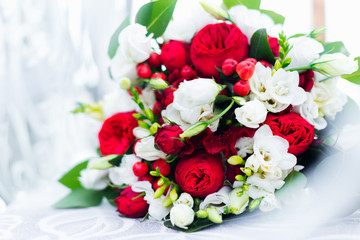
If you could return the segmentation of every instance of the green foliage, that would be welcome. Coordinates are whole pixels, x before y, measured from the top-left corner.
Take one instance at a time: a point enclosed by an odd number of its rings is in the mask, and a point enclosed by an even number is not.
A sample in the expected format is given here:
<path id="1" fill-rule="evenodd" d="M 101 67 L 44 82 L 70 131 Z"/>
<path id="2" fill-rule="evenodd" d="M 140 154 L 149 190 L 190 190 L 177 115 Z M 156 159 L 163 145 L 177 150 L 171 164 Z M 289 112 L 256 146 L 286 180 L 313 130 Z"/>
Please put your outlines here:
<path id="1" fill-rule="evenodd" d="M 257 9 L 257 11 L 260 7 L 260 4 L 261 0 L 223 0 L 223 3 L 227 9 L 229 9 L 237 5 L 244 5 L 249 9 Z"/>
<path id="2" fill-rule="evenodd" d="M 177 0 L 160 0 L 156 1 L 150 2 L 140 8 L 136 16 L 136 22 L 146 27 L 149 34 L 152 33 L 154 34 L 153 38 L 157 38 L 161 36 L 165 31 L 172 17 L 176 4 Z"/>
<path id="3" fill-rule="evenodd" d="M 343 42 L 339 41 L 335 42 L 331 42 L 323 44 L 324 48 L 324 52 L 321 53 L 321 55 L 326 54 L 341 53 L 342 53 L 347 56 L 350 56 L 350 54 L 346 48 L 345 47 Z"/>
<path id="4" fill-rule="evenodd" d="M 118 37 L 122 30 L 127 27 L 130 23 L 130 18 L 131 17 L 127 16 L 113 34 L 110 41 L 108 49 L 108 55 L 111 59 L 114 57 L 117 50 L 119 46 Z"/>
<path id="5" fill-rule="evenodd" d="M 253 35 L 251 39 L 249 57 L 254 58 L 258 60 L 264 60 L 272 64 L 274 64 L 275 60 L 274 56 L 271 50 L 268 40 L 268 36 L 266 30 L 267 29 L 258 29 Z"/>
<path id="6" fill-rule="evenodd" d="M 96 206 L 100 204 L 104 195 L 100 192 L 102 191 L 91 190 L 80 188 L 76 188 L 78 189 L 73 189 L 70 194 L 53 205 L 53 207 L 61 209 L 64 208 L 80 208 Z"/>
<path id="7" fill-rule="evenodd" d="M 269 10 L 261 10 L 259 11 L 269 16 L 270 17 L 271 17 L 275 24 L 284 24 L 285 18 L 285 17 L 273 11 Z"/>
<path id="8" fill-rule="evenodd" d="M 355 84 L 360 85 L 360 57 L 357 57 L 354 59 L 358 61 L 358 70 L 351 74 L 345 75 L 344 75 L 341 77 Z"/>
<path id="9" fill-rule="evenodd" d="M 285 179 L 285 183 L 282 188 L 276 191 L 275 193 L 276 197 L 280 200 L 284 199 L 287 197 L 292 195 L 301 190 L 306 186 L 307 180 L 307 179 L 304 174 L 301 173 L 296 171 L 292 171 Z"/>
<path id="10" fill-rule="evenodd" d="M 82 188 L 82 187 L 78 178 L 79 178 L 80 174 L 80 171 L 86 168 L 88 163 L 88 160 L 84 161 L 85 162 L 80 163 L 73 168 L 62 177 L 59 181 L 61 183 L 67 187 L 71 189 L 73 189 Z"/>
<path id="11" fill-rule="evenodd" d="M 286 58 L 292 47 L 290 45 L 287 38 L 283 32 L 279 34 L 279 38 L 278 40 L 280 48 L 279 49 L 279 60 L 278 58 L 274 66 L 274 69 L 277 70 L 281 68 L 286 68 L 291 62 L 291 58 Z"/>

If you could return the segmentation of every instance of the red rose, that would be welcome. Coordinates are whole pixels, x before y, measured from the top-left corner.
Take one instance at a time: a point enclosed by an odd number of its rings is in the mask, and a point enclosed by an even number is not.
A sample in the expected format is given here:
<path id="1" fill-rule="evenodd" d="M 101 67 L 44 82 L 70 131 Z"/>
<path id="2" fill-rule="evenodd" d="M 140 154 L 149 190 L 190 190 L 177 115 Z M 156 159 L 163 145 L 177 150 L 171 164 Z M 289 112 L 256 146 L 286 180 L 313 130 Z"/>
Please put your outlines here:
<path id="1" fill-rule="evenodd" d="M 279 47 L 278 39 L 273 37 L 268 36 L 268 40 L 270 47 L 271 50 L 274 56 L 275 57 L 279 57 L 279 51 L 280 45 Z"/>
<path id="2" fill-rule="evenodd" d="M 313 71 L 311 70 L 307 70 L 307 71 L 299 75 L 299 86 L 305 90 L 305 91 L 310 92 L 314 85 L 314 79 L 315 75 Z"/>
<path id="3" fill-rule="evenodd" d="M 221 69 L 222 63 L 225 59 L 230 58 L 239 62 L 248 56 L 249 47 L 247 38 L 235 24 L 219 23 L 217 24 L 210 24 L 201 29 L 193 38 L 190 49 L 190 57 L 195 69 L 206 77 L 214 77 L 219 78 L 219 71 L 214 67 L 217 67 Z"/>
<path id="4" fill-rule="evenodd" d="M 176 90 L 176 88 L 169 87 L 171 88 L 166 88 L 163 92 L 161 97 L 161 101 L 160 99 L 163 108 L 165 108 L 173 102 L 174 98 L 174 96 L 173 95 Z"/>
<path id="5" fill-rule="evenodd" d="M 176 167 L 175 172 L 175 179 L 180 188 L 194 197 L 205 197 L 210 194 L 216 192 L 223 185 L 224 177 L 224 171 L 220 155 L 213 155 L 203 152 L 197 152 L 180 159 Z"/>
<path id="6" fill-rule="evenodd" d="M 119 197 L 115 199 L 115 203 L 120 214 L 130 218 L 137 218 L 145 216 L 148 211 L 149 206 L 146 201 L 145 201 L 143 196 L 133 199 L 133 198 L 137 197 L 140 193 L 132 191 L 131 186 L 129 186 L 122 191 Z"/>
<path id="7" fill-rule="evenodd" d="M 164 44 L 161 49 L 160 59 L 163 65 L 165 65 L 165 66 L 168 71 L 172 71 L 176 69 L 180 69 L 187 64 L 189 55 L 188 52 L 187 47 L 184 42 L 173 40 L 168 43 Z"/>
<path id="8" fill-rule="evenodd" d="M 134 141 L 135 137 L 133 134 L 133 129 L 138 126 L 137 120 L 132 116 L 135 112 L 126 112 L 124 113 L 120 113 L 116 114 L 109 118 L 105 120 L 99 133 L 98 136 L 100 144 L 100 153 L 104 156 L 111 154 L 124 154 L 130 146 Z"/>
<path id="9" fill-rule="evenodd" d="M 285 139 L 289 142 L 290 146 L 289 147 L 288 152 L 293 154 L 298 155 L 302 153 L 307 150 L 314 139 L 315 136 L 314 131 L 314 127 L 310 124 L 304 119 L 296 113 L 291 112 L 280 116 L 276 116 L 268 113 L 268 116 L 264 123 L 265 124 L 269 125 L 274 135 L 277 135 Z"/>
<path id="10" fill-rule="evenodd" d="M 178 87 L 179 84 L 185 80 L 186 80 L 181 74 L 179 69 L 177 69 L 173 71 L 169 74 L 168 79 L 169 86 L 170 85 L 177 87 Z"/>
<path id="11" fill-rule="evenodd" d="M 167 154 L 176 154 L 184 147 L 184 143 L 180 140 L 180 136 L 179 135 L 184 132 L 183 131 L 179 126 L 175 125 L 166 125 L 157 130 L 155 137 L 155 142 L 157 146 L 158 146 L 160 150 Z"/>

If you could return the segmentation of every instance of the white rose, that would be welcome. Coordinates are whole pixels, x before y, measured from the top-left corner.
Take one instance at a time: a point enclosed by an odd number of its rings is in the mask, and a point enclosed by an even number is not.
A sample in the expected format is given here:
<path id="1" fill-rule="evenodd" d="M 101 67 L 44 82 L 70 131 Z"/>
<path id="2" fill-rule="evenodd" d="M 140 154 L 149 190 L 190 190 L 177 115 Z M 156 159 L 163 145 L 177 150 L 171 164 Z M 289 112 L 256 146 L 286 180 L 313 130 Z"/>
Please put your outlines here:
<path id="1" fill-rule="evenodd" d="M 138 141 L 135 145 L 134 151 L 137 157 L 150 161 L 153 161 L 159 159 L 166 159 L 166 154 L 163 152 L 155 148 L 154 136 L 148 136 L 150 137 L 146 137 Z"/>
<path id="2" fill-rule="evenodd" d="M 109 169 L 109 177 L 112 183 L 116 185 L 121 185 L 126 184 L 130 185 L 135 183 L 138 179 L 138 177 L 134 175 L 132 168 L 135 163 L 141 161 L 141 159 L 137 157 L 133 154 L 129 155 L 124 155 L 122 159 L 121 163 L 119 167 L 114 167 Z"/>
<path id="3" fill-rule="evenodd" d="M 93 165 L 96 162 L 101 161 L 100 158 L 93 158 L 88 162 L 87 167 L 88 168 L 81 170 L 79 180 L 82 186 L 87 189 L 101 190 L 106 188 L 108 185 L 109 179 L 108 175 L 109 171 L 107 170 L 89 169 L 89 166 Z"/>
<path id="4" fill-rule="evenodd" d="M 325 54 L 323 55 L 315 61 L 313 63 L 315 68 L 321 69 L 322 70 L 328 74 L 335 76 L 347 74 L 350 74 L 358 70 L 358 61 L 350 57 L 348 57 L 341 53 L 335 53 L 333 54 Z"/>
<path id="5" fill-rule="evenodd" d="M 185 130 L 191 126 L 192 124 L 189 123 L 185 121 L 181 118 L 180 111 L 179 111 L 173 107 L 173 103 L 172 103 L 168 105 L 161 113 L 162 116 L 167 119 L 178 124 L 183 129 L 181 130 Z"/>
<path id="6" fill-rule="evenodd" d="M 127 77 L 130 79 L 135 79 L 138 77 L 136 71 L 136 67 L 137 63 L 132 60 L 132 59 L 124 57 L 119 53 L 114 56 L 110 61 L 110 72 L 112 77 L 115 81 L 119 83 L 121 78 L 123 77 Z M 116 51 L 119 52 L 119 49 Z"/>
<path id="7" fill-rule="evenodd" d="M 205 210 L 209 207 L 217 209 L 220 214 L 224 213 L 224 211 L 225 207 L 229 206 L 230 202 L 229 196 L 231 189 L 230 187 L 226 186 L 224 186 L 217 192 L 210 194 L 200 203 L 199 208 L 203 210 Z"/>
<path id="8" fill-rule="evenodd" d="M 266 14 L 264 14 L 257 10 L 253 9 L 248 9 L 243 5 L 239 5 L 232 7 L 229 11 L 229 13 L 230 17 L 233 21 L 241 30 L 247 37 L 249 41 L 250 42 L 252 35 L 259 29 L 264 28 L 266 29 L 268 33 L 273 32 L 273 29 L 277 27 L 276 26 L 271 18 Z"/>
<path id="9" fill-rule="evenodd" d="M 235 116 L 236 118 L 239 122 L 247 127 L 252 128 L 258 128 L 260 123 L 262 123 L 265 121 L 267 114 L 267 110 L 263 103 L 256 99 L 255 100 L 247 102 L 241 107 L 235 109 Z"/>
<path id="10" fill-rule="evenodd" d="M 182 204 L 187 205 L 192 208 L 194 204 L 194 201 L 191 195 L 187 193 L 183 192 L 184 193 L 181 193 L 180 197 L 173 203 L 176 204 Z"/>
<path id="11" fill-rule="evenodd" d="M 244 158 L 248 155 L 253 154 L 253 151 L 254 139 L 249 137 L 242 137 L 238 139 L 235 145 L 235 149 L 240 157 Z"/>
<path id="12" fill-rule="evenodd" d="M 286 57 L 291 58 L 291 62 L 290 65 L 285 69 L 289 69 L 302 67 L 307 66 L 321 55 L 318 55 L 324 51 L 323 45 L 321 43 L 314 39 L 309 37 L 302 36 L 302 37 L 293 38 L 289 39 L 289 42 L 291 46 L 292 44 L 292 48 Z"/>
<path id="13" fill-rule="evenodd" d="M 274 194 L 270 194 L 266 196 L 262 199 L 262 200 L 259 206 L 259 209 L 264 212 L 272 211 L 272 210 L 276 208 L 280 208 L 280 204 L 278 200 L 276 198 Z"/>
<path id="14" fill-rule="evenodd" d="M 117 88 L 116 90 L 112 92 L 105 95 L 104 97 L 104 101 L 103 106 L 102 108 L 105 119 L 108 118 L 117 113 L 135 111 L 135 110 L 137 106 L 136 104 L 131 98 L 127 91 L 123 90 L 124 89 Z"/>
<path id="15" fill-rule="evenodd" d="M 173 206 L 170 211 L 170 220 L 173 226 L 176 226 L 180 228 L 186 229 L 188 228 L 187 226 L 191 224 L 194 220 L 195 213 L 194 212 L 192 208 L 187 205 L 183 204 L 177 204 Z"/>

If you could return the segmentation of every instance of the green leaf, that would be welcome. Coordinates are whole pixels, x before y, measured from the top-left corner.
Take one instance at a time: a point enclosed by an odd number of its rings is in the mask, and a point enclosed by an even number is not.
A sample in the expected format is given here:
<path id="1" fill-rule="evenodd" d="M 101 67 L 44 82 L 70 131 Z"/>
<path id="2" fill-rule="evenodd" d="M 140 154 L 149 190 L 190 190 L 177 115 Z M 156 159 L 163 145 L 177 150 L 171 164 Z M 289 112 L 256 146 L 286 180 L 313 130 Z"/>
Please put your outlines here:
<path id="1" fill-rule="evenodd" d="M 114 57 L 119 46 L 118 37 L 122 30 L 130 24 L 130 16 L 127 16 L 113 34 L 110 40 L 109 46 L 108 49 L 108 55 L 110 58 L 111 59 Z"/>
<path id="2" fill-rule="evenodd" d="M 358 61 L 358 70 L 351 74 L 345 75 L 344 75 L 341 77 L 355 84 L 360 85 L 360 57 L 357 57 L 354 59 Z"/>
<path id="3" fill-rule="evenodd" d="M 65 208 L 82 208 L 96 206 L 100 204 L 102 200 L 103 196 L 103 195 L 102 191 L 91 190 L 80 188 L 76 189 L 73 189 L 72 192 L 62 199 L 53 205 L 54 208 L 62 209 Z"/>
<path id="4" fill-rule="evenodd" d="M 260 6 L 260 4 L 261 0 L 223 0 L 223 2 L 226 8 L 229 9 L 237 5 L 243 5 L 247 7 L 249 9 L 254 9 L 259 10 Z"/>
<path id="5" fill-rule="evenodd" d="M 136 22 L 146 27 L 149 34 L 152 33 L 154 34 L 153 38 L 157 38 L 161 36 L 165 31 L 172 17 L 173 13 L 177 0 L 157 0 L 159 1 L 150 2 L 141 7 L 138 12 L 136 16 Z"/>
<path id="6" fill-rule="evenodd" d="M 267 15 L 271 18 L 272 18 L 275 24 L 284 24 L 285 18 L 285 17 L 273 11 L 269 10 L 261 10 L 259 11 Z"/>
<path id="7" fill-rule="evenodd" d="M 304 174 L 301 173 L 296 171 L 292 171 L 285 179 L 285 183 L 282 188 L 276 191 L 275 194 L 278 199 L 281 200 L 289 196 L 290 196 L 298 191 L 303 189 L 305 186 L 307 182 L 307 180 Z"/>
<path id="8" fill-rule="evenodd" d="M 346 48 L 345 47 L 343 42 L 339 41 L 335 42 L 332 42 L 326 43 L 322 46 L 324 46 L 324 52 L 321 53 L 321 55 L 326 54 L 338 53 L 338 52 L 342 53 L 347 56 L 350 56 L 350 54 Z"/>
<path id="9" fill-rule="evenodd" d="M 254 58 L 258 60 L 264 60 L 272 64 L 276 63 L 275 62 L 275 59 L 270 47 L 268 40 L 268 36 L 266 30 L 267 29 L 258 29 L 253 35 L 251 39 L 249 56 L 250 58 Z"/>
<path id="10" fill-rule="evenodd" d="M 80 171 L 86 168 L 88 163 L 88 160 L 85 161 L 77 165 L 64 175 L 59 181 L 61 183 L 67 187 L 71 189 L 73 189 L 82 188 L 82 187 L 78 178 L 79 178 L 80 174 Z"/>
<path id="11" fill-rule="evenodd" d="M 114 200 L 118 197 L 119 197 L 121 191 L 113 188 L 111 187 L 107 187 L 104 191 L 103 189 L 103 194 L 111 205 L 116 206 L 115 202 Z"/>

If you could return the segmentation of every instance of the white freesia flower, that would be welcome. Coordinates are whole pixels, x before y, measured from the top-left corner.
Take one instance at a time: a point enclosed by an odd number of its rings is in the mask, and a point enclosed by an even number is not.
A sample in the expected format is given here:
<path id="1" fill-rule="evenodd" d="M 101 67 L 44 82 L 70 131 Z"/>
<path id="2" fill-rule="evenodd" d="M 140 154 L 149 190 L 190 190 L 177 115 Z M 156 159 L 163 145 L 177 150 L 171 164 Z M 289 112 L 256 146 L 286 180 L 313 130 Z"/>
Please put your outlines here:
<path id="1" fill-rule="evenodd" d="M 121 185 L 126 184 L 130 185 L 136 182 L 137 182 L 138 178 L 139 177 L 135 176 L 132 169 L 134 164 L 141 161 L 142 160 L 134 155 L 135 154 L 132 154 L 128 155 L 124 155 L 122 159 L 121 163 L 119 167 L 114 167 L 109 169 L 109 177 L 112 183 L 116 185 Z"/>
<path id="2" fill-rule="evenodd" d="M 128 77 L 132 79 L 136 78 L 136 70 L 135 70 L 137 63 L 140 63 L 148 59 L 152 50 L 151 43 L 152 35 L 146 36 L 147 32 L 146 28 L 139 24 L 132 24 L 127 27 L 120 33 L 118 38 L 119 46 L 114 57 L 113 58 L 110 63 L 110 70 L 112 77 L 116 80 L 122 77 Z"/>
<path id="3" fill-rule="evenodd" d="M 151 133 L 149 130 L 148 130 L 141 127 L 135 127 L 133 130 L 133 132 L 134 136 L 138 139 L 144 138 L 152 134 Z"/>
<path id="4" fill-rule="evenodd" d="M 255 70 L 253 76 L 248 80 L 249 82 L 251 93 L 256 96 L 259 100 L 264 102 L 265 101 L 271 99 L 271 95 L 270 97 L 268 90 L 267 92 L 267 83 L 271 77 L 271 69 L 263 66 L 260 62 L 255 65 Z"/>
<path id="5" fill-rule="evenodd" d="M 259 209 L 264 212 L 272 211 L 272 210 L 276 208 L 280 208 L 280 203 L 276 198 L 274 194 L 270 194 L 266 196 L 265 196 L 262 200 L 259 206 Z"/>
<path id="6" fill-rule="evenodd" d="M 253 154 L 253 151 L 254 139 L 249 137 L 242 137 L 238 139 L 235 145 L 235 148 L 237 152 L 240 157 L 244 158 L 248 155 Z"/>
<path id="7" fill-rule="evenodd" d="M 187 193 L 183 192 L 184 193 L 181 193 L 180 197 L 173 203 L 176 204 L 182 204 L 187 205 L 192 208 L 194 204 L 194 201 L 191 195 Z"/>
<path id="8" fill-rule="evenodd" d="M 265 28 L 268 34 L 273 35 L 273 33 L 279 31 L 276 31 L 278 27 L 275 25 L 273 20 L 266 14 L 262 13 L 258 10 L 246 8 L 244 5 L 238 5 L 231 8 L 229 12 L 230 17 L 233 21 L 241 30 L 247 37 L 250 42 L 252 36 L 258 29 Z"/>
<path id="9" fill-rule="evenodd" d="M 107 184 L 109 181 L 108 175 L 109 171 L 108 170 L 104 170 L 92 169 L 86 168 L 81 171 L 80 174 L 79 180 L 82 186 L 87 189 L 101 190 L 106 188 L 108 186 Z M 89 167 L 90 166 L 96 162 L 101 160 L 99 159 L 101 158 L 94 158 L 89 161 L 87 166 Z"/>
<path id="10" fill-rule="evenodd" d="M 286 57 L 291 58 L 291 62 L 290 65 L 285 69 L 289 69 L 302 67 L 307 66 L 316 59 L 318 59 L 320 55 L 319 54 L 323 52 L 324 48 L 322 44 L 316 40 L 312 38 L 303 36 L 295 38 L 293 38 L 289 39 L 289 44 L 292 45 L 292 48 Z"/>
<path id="11" fill-rule="evenodd" d="M 159 159 L 164 159 L 166 158 L 166 154 L 163 152 L 155 148 L 155 143 L 154 141 L 155 137 L 153 136 L 149 136 L 140 140 L 135 144 L 134 151 L 137 157 L 144 159 L 148 161 L 153 161 Z"/>
<path id="12" fill-rule="evenodd" d="M 135 111 L 137 107 L 136 103 L 133 101 L 127 91 L 124 90 L 119 88 L 116 88 L 115 90 L 109 93 L 104 96 L 104 100 L 102 108 L 105 119 L 108 118 L 117 113 Z"/>
<path id="13" fill-rule="evenodd" d="M 205 198 L 200 204 L 199 208 L 203 210 L 205 210 L 209 207 L 217 209 L 219 213 L 224 213 L 224 211 L 225 207 L 229 206 L 230 202 L 229 193 L 230 195 L 231 188 L 227 186 L 224 186 L 217 192 L 210 194 L 207 196 Z"/>
<path id="14" fill-rule="evenodd" d="M 239 122 L 247 127 L 252 128 L 258 128 L 260 123 L 262 123 L 265 121 L 267 114 L 267 110 L 263 103 L 261 102 L 257 99 L 255 99 L 255 100 L 247 102 L 241 107 L 235 109 L 235 116 L 236 118 Z"/>
<path id="15" fill-rule="evenodd" d="M 170 220 L 173 226 L 176 226 L 180 228 L 186 229 L 188 228 L 187 226 L 191 224 L 194 220 L 195 213 L 194 212 L 192 208 L 187 205 L 183 204 L 177 204 L 173 206 L 170 211 Z"/>
<path id="16" fill-rule="evenodd" d="M 310 93 L 306 93 L 307 97 L 307 99 L 303 104 L 294 107 L 293 111 L 297 113 L 306 120 L 317 129 L 320 130 L 324 129 L 327 125 L 327 123 L 325 119 L 319 116 L 319 108 L 318 106 L 313 99 L 312 95 Z"/>
<path id="17" fill-rule="evenodd" d="M 313 62 L 314 66 L 317 68 L 322 70 L 328 74 L 335 76 L 347 74 L 350 74 L 358 70 L 358 61 L 350 57 L 348 57 L 341 53 L 335 53 L 333 54 L 325 54 Z"/>
<path id="18" fill-rule="evenodd" d="M 255 173 L 255 174 L 247 178 L 246 183 L 249 187 L 249 189 L 247 192 L 250 197 L 254 199 L 255 199 L 266 196 L 270 194 L 274 194 L 275 190 L 279 189 L 283 186 L 285 182 L 282 180 L 272 180 L 265 178 L 262 174 L 258 173 Z"/>
<path id="19" fill-rule="evenodd" d="M 166 207 L 162 206 L 162 202 L 165 198 L 166 197 L 162 195 L 160 198 L 154 199 L 154 191 L 149 181 L 138 181 L 132 185 L 132 190 L 135 192 L 145 192 L 144 200 L 146 200 L 149 205 L 148 214 L 149 212 L 150 219 L 161 221 L 168 215 L 170 211 L 170 207 Z"/>

